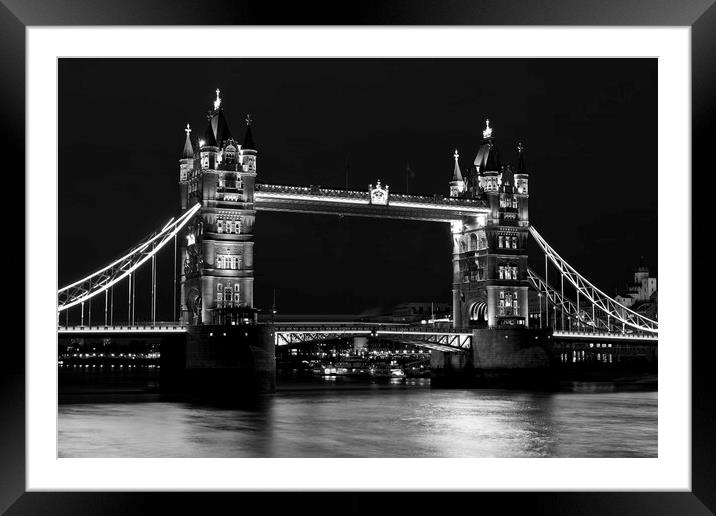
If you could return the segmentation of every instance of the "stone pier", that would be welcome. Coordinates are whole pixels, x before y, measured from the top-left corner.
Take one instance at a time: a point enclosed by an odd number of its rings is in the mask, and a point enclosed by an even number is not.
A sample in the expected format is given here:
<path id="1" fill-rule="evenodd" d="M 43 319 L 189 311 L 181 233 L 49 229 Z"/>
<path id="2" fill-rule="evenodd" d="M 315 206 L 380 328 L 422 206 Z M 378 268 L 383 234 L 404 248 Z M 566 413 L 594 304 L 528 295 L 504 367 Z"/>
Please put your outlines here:
<path id="1" fill-rule="evenodd" d="M 470 350 L 460 353 L 431 351 L 431 383 L 433 387 L 512 387 L 551 388 L 557 385 L 557 374 L 556 363 L 551 351 L 551 330 L 542 330 L 522 328 L 508 329 L 476 329 L 472 331 L 472 345 Z"/>
<path id="2" fill-rule="evenodd" d="M 272 326 L 256 325 L 197 325 L 189 328 L 183 338 L 171 338 L 162 343 L 161 356 L 161 378 L 162 390 L 169 392 L 178 392 L 205 397 L 213 397 L 231 399 L 238 399 L 244 396 L 273 392 L 275 388 L 275 359 L 273 330 Z"/>

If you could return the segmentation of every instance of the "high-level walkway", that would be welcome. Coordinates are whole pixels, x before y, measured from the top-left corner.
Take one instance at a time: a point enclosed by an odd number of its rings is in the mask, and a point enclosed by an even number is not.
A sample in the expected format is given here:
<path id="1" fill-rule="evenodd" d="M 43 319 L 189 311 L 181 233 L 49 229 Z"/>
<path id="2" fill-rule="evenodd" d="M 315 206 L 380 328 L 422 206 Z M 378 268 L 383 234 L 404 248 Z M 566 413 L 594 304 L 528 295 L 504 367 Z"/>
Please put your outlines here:
<path id="1" fill-rule="evenodd" d="M 466 216 L 486 215 L 490 211 L 484 200 L 449 197 L 438 195 L 431 196 L 387 193 L 382 201 L 374 198 L 369 190 L 358 191 L 323 188 L 316 186 L 292 186 L 261 184 L 256 184 L 254 195 L 255 208 L 259 211 L 271 211 L 375 217 L 440 222 L 450 222 Z"/>

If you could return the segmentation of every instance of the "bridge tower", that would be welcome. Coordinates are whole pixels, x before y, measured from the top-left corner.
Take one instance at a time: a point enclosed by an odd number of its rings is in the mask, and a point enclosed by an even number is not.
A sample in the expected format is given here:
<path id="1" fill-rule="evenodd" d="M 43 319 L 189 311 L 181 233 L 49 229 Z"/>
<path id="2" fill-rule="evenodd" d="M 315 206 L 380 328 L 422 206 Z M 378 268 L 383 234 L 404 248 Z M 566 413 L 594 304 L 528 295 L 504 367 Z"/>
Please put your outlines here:
<path id="1" fill-rule="evenodd" d="M 490 209 L 489 214 L 455 220 L 451 226 L 453 245 L 453 323 L 455 328 L 471 328 L 528 326 L 527 240 L 529 228 L 528 205 L 528 173 L 525 165 L 522 145 L 518 144 L 518 159 L 515 171 L 511 165 L 503 166 L 494 139 L 493 131 L 487 119 L 482 141 L 473 164 L 466 174 L 466 182 L 462 180 L 456 151 L 455 156 L 455 167 L 450 187 L 450 196 L 482 199 Z"/>
<path id="2" fill-rule="evenodd" d="M 180 287 L 181 321 L 190 324 L 227 324 L 254 320 L 253 299 L 254 192 L 257 153 L 251 130 L 251 121 L 248 116 L 243 142 L 239 143 L 232 135 L 225 117 L 219 90 L 217 89 L 213 109 L 208 112 L 206 131 L 198 138 L 192 138 L 189 124 L 185 130 L 187 134 L 180 164 L 180 186 L 181 208 L 185 210 L 199 201 L 201 208 L 180 239 Z"/>

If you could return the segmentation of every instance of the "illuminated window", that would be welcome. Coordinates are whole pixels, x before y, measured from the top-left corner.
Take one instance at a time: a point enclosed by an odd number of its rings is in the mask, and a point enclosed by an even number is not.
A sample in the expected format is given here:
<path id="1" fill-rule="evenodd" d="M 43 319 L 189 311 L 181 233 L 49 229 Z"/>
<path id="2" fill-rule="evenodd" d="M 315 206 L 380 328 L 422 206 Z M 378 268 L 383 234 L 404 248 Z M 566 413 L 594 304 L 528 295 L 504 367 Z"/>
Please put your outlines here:
<path id="1" fill-rule="evenodd" d="M 240 298 L 240 297 L 239 293 L 234 293 L 234 302 L 237 303 L 239 302 Z"/>
<path id="2" fill-rule="evenodd" d="M 223 290 L 222 284 L 220 283 L 218 283 L 217 286 L 217 291 L 220 292 Z"/>
<path id="3" fill-rule="evenodd" d="M 217 292 L 216 297 L 216 301 L 218 302 L 222 302 L 223 300 L 223 293 L 221 292 Z"/>
<path id="4" fill-rule="evenodd" d="M 501 235 L 499 237 L 499 248 L 504 248 L 505 246 L 505 237 Z"/>
<path id="5" fill-rule="evenodd" d="M 223 219 L 217 219 L 217 232 L 219 233 L 223 233 L 223 227 L 224 229 L 223 223 Z"/>
<path id="6" fill-rule="evenodd" d="M 223 269 L 224 267 L 224 259 L 223 255 L 218 255 L 216 259 L 216 268 L 219 269 Z"/>
<path id="7" fill-rule="evenodd" d="M 240 290 L 240 286 L 237 282 L 234 286 L 234 290 L 237 294 Z"/>
<path id="8" fill-rule="evenodd" d="M 517 238 L 518 237 L 514 236 L 512 238 L 512 247 L 513 249 L 517 249 Z"/>

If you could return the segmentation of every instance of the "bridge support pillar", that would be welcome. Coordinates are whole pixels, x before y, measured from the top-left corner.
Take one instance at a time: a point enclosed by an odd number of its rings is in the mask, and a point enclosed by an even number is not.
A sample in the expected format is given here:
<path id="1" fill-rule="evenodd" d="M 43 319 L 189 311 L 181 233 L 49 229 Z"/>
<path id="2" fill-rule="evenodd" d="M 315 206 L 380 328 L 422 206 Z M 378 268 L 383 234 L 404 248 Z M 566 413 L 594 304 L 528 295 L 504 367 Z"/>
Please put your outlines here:
<path id="1" fill-rule="evenodd" d="M 520 328 L 505 329 L 473 329 L 471 349 L 463 353 L 431 351 L 431 384 L 435 387 L 482 387 L 486 388 L 517 387 L 534 387 L 551 388 L 556 386 L 557 378 L 557 365 L 551 353 L 551 330 Z"/>
<path id="2" fill-rule="evenodd" d="M 184 342 L 176 342 L 172 345 L 162 346 L 162 386 L 163 390 L 180 392 L 201 397 L 225 399 L 229 401 L 238 401 L 256 394 L 269 393 L 275 391 L 275 357 L 273 327 L 258 325 L 196 325 L 188 328 Z"/>

